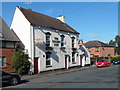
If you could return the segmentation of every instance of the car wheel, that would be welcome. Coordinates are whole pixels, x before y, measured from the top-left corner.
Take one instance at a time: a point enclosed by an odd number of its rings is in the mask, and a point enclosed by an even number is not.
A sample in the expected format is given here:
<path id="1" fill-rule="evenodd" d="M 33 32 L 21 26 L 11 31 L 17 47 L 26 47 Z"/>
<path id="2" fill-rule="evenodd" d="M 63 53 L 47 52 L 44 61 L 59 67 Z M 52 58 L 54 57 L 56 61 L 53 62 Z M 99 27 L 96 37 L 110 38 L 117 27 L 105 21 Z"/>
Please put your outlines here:
<path id="1" fill-rule="evenodd" d="M 10 83 L 12 86 L 17 85 L 19 81 L 18 80 L 16 77 L 12 77 L 10 81 Z"/>

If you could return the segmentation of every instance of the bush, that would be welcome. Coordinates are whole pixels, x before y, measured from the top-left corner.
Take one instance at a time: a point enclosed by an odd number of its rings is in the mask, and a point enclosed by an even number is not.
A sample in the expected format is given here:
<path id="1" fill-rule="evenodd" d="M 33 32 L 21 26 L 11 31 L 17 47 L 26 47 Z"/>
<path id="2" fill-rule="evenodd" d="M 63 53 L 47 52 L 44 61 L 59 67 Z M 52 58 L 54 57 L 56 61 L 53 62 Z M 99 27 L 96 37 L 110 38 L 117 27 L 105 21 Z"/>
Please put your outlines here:
<path id="1" fill-rule="evenodd" d="M 120 55 L 114 55 L 116 56 L 111 56 L 110 59 L 112 63 L 113 61 L 114 60 L 117 58 L 120 58 Z"/>
<path id="2" fill-rule="evenodd" d="M 24 73 L 23 68 L 22 67 L 18 69 L 17 74 L 23 75 Z"/>
<path id="3" fill-rule="evenodd" d="M 29 70 L 30 66 L 30 63 L 28 59 L 29 59 L 27 54 L 24 53 L 23 50 L 17 50 L 16 52 L 15 50 L 12 58 L 12 67 L 14 68 L 14 72 L 15 72 L 22 75 L 25 74 L 27 74 Z"/>

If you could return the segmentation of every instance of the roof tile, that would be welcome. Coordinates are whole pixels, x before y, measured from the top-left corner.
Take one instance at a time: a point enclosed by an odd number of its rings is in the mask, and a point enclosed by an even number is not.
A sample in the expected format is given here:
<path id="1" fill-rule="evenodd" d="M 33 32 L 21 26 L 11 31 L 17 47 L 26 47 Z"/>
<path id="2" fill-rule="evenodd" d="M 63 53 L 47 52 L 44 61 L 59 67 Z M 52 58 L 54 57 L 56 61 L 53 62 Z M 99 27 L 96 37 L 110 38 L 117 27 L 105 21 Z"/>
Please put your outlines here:
<path id="1" fill-rule="evenodd" d="M 21 8 L 19 8 L 26 18 L 32 25 L 41 26 L 49 28 L 53 28 L 58 30 L 65 31 L 78 34 L 80 33 L 78 32 L 68 25 L 69 24 L 64 23 L 61 21 L 55 18 L 53 18 L 49 16 L 39 13 L 35 12 L 31 10 L 26 9 L 19 7 Z"/>
<path id="2" fill-rule="evenodd" d="M 115 47 L 112 45 L 110 45 L 106 43 L 101 42 L 101 41 L 96 40 L 94 41 L 89 41 L 85 43 L 85 46 L 88 47 Z"/>

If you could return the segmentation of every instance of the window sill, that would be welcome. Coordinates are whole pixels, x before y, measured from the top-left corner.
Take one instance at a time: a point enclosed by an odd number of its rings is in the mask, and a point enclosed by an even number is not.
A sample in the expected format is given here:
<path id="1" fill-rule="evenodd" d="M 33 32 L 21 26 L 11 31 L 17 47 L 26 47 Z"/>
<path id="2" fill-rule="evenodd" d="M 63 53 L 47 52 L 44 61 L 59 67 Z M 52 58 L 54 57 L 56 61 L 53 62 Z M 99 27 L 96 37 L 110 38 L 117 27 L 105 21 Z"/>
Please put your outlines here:
<path id="1" fill-rule="evenodd" d="M 76 64 L 76 62 L 72 62 L 72 64 Z"/>
<path id="2" fill-rule="evenodd" d="M 46 68 L 52 67 L 52 65 L 47 65 Z"/>
<path id="3" fill-rule="evenodd" d="M 0 68 L 4 69 L 2 68 L 8 68 L 5 66 L 1 66 L 3 67 L 0 67 Z"/>

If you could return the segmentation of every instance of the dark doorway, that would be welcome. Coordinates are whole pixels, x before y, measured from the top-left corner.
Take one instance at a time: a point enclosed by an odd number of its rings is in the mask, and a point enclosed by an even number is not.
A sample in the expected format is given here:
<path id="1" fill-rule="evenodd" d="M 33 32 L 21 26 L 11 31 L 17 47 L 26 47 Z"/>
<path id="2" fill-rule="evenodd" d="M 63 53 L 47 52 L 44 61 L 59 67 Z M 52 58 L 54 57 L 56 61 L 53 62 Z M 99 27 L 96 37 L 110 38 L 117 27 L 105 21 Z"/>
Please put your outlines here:
<path id="1" fill-rule="evenodd" d="M 37 74 L 38 72 L 38 57 L 35 57 L 34 60 L 34 74 Z"/>

